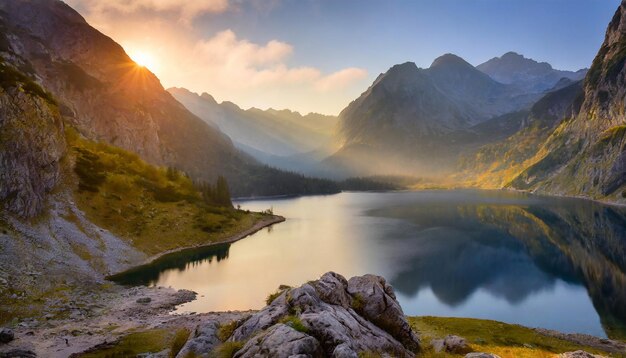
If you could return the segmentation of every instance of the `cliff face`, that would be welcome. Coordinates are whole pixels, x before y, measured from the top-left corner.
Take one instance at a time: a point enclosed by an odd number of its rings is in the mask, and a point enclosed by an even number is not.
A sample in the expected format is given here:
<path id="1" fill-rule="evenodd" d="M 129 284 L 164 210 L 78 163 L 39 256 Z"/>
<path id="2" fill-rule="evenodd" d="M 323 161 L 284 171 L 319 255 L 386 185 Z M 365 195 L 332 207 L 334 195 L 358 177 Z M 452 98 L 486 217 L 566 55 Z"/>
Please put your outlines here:
<path id="1" fill-rule="evenodd" d="M 46 92 L 19 69 L 4 62 L 0 57 L 0 200 L 6 209 L 23 217 L 31 217 L 43 209 L 45 194 L 53 188 L 59 179 L 60 171 L 60 161 L 65 151 L 65 145 L 62 120 L 54 100 Z"/>
<path id="2" fill-rule="evenodd" d="M 187 172 L 196 179 L 213 180 L 217 174 L 227 174 L 247 160 L 233 147 L 230 139 L 217 130 L 207 125 L 188 111 L 163 89 L 158 79 L 147 69 L 137 66 L 117 43 L 88 25 L 80 15 L 62 2 L 57 0 L 18 0 L 0 2 L 0 18 L 8 44 L 14 49 L 15 55 L 28 63 L 37 79 L 58 101 L 67 120 L 89 139 L 101 140 L 137 153 L 152 164 L 175 166 Z"/>
<path id="3" fill-rule="evenodd" d="M 511 187 L 555 194 L 579 195 L 622 202 L 626 197 L 626 119 L 625 110 L 626 88 L 626 2 L 622 2 L 608 28 L 604 42 L 584 82 L 584 100 L 579 112 L 570 118 L 564 119 L 541 147 L 533 159 L 532 164 L 518 177 L 509 183 Z"/>

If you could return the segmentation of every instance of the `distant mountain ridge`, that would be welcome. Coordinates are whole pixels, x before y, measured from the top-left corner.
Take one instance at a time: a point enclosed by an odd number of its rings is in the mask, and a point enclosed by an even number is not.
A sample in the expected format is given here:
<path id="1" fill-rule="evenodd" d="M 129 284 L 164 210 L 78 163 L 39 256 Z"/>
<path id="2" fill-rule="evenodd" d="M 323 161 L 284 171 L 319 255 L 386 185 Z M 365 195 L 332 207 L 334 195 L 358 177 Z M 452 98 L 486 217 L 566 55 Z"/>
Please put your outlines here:
<path id="1" fill-rule="evenodd" d="M 527 110 L 542 95 L 535 93 L 527 93 L 515 86 L 499 83 L 456 55 L 446 54 L 434 60 L 430 68 L 422 69 L 410 62 L 394 66 L 385 73 L 380 75 L 362 95 L 347 106 L 340 114 L 340 131 L 343 147 L 325 162 L 331 167 L 343 167 L 350 165 L 353 172 L 365 171 L 370 175 L 372 169 L 401 171 L 393 174 L 403 174 L 417 170 L 424 170 L 433 173 L 450 172 L 455 166 L 459 151 L 467 150 L 466 146 L 472 148 L 485 141 L 491 141 L 493 133 L 482 137 L 476 126 L 499 117 Z M 401 163 L 396 169 L 389 167 L 391 160 Z M 362 158 L 354 160 L 363 162 L 355 164 L 351 158 Z"/>
<path id="2" fill-rule="evenodd" d="M 499 57 L 493 58 L 486 62 L 475 67 L 485 73 L 498 82 L 518 86 L 528 92 L 544 92 L 553 88 L 561 79 L 565 78 L 575 82 L 583 79 L 588 69 L 582 69 L 575 72 L 558 70 L 554 69 L 549 63 L 536 61 L 514 52 L 509 52 Z"/>
<path id="3" fill-rule="evenodd" d="M 199 95 L 183 88 L 171 88 L 167 90 L 178 100 L 185 105 L 188 109 L 206 122 L 217 127 L 243 146 L 272 155 L 285 156 L 310 152 L 326 145 L 333 139 L 337 122 L 337 117 L 311 113 L 305 115 L 289 110 L 277 110 L 273 109 L 263 110 L 253 108 L 245 110 L 231 102 L 218 103 L 212 96 L 206 93 Z"/>
<path id="4" fill-rule="evenodd" d="M 289 110 L 277 110 L 273 109 L 263 110 L 252 108 L 244 110 L 232 102 L 225 102 L 219 103 L 210 95 L 206 93 L 199 95 L 183 88 L 169 88 L 169 92 L 192 112 L 209 124 L 221 130 L 233 139 L 235 146 L 261 162 L 281 169 L 316 175 L 318 161 L 333 152 L 336 148 L 336 131 L 338 122 L 337 117 L 311 113 L 305 115 Z"/>

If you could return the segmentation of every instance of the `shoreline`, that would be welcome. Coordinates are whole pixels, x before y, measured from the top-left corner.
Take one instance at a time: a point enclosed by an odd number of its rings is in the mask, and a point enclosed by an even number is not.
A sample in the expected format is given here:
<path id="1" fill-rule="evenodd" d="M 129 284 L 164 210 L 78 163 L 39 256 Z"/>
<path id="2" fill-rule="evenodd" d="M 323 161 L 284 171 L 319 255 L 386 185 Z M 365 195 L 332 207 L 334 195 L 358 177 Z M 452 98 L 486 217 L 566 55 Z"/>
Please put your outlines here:
<path id="1" fill-rule="evenodd" d="M 169 250 L 160 253 L 149 257 L 141 263 L 129 266 L 125 270 L 107 275 L 105 279 L 109 280 L 112 276 L 117 276 L 139 267 L 149 265 L 162 258 L 165 256 L 175 253 L 184 251 L 202 248 L 209 248 L 215 246 L 234 243 L 250 236 L 265 228 L 269 227 L 282 222 L 287 221 L 285 217 L 278 215 L 272 215 L 267 218 L 265 218 L 256 223 L 251 227 L 245 230 L 232 235 L 223 240 L 209 243 L 183 247 Z"/>

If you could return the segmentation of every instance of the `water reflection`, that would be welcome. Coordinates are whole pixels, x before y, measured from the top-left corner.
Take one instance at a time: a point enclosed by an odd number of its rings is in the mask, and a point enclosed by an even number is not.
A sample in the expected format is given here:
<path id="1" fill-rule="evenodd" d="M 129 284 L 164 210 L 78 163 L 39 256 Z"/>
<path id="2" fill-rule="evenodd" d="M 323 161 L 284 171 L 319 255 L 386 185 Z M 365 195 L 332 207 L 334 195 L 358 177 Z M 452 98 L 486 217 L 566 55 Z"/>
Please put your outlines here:
<path id="1" fill-rule="evenodd" d="M 240 203 L 250 210 L 264 210 L 273 205 L 275 211 L 287 217 L 288 221 L 230 246 L 184 252 L 169 256 L 151 265 L 139 268 L 115 278 L 125 284 L 154 284 L 192 289 L 204 296 L 185 306 L 185 310 L 200 311 L 261 308 L 266 295 L 280 284 L 299 284 L 332 269 L 347 276 L 368 273 L 384 275 L 395 288 L 406 313 L 479 317 L 575 332 L 624 337 L 626 316 L 626 213 L 623 209 L 580 200 L 543 198 L 514 193 L 457 191 L 376 194 L 348 193 L 326 197 L 313 197 L 274 201 L 256 201 Z"/>
<path id="2" fill-rule="evenodd" d="M 159 279 L 165 271 L 175 270 L 181 272 L 199 267 L 206 263 L 211 264 L 215 259 L 217 263 L 228 258 L 229 254 L 230 244 L 224 244 L 215 246 L 190 249 L 175 252 L 161 257 L 151 263 L 133 268 L 121 274 L 110 276 L 109 279 L 123 285 L 139 285 L 152 286 L 158 283 Z"/>

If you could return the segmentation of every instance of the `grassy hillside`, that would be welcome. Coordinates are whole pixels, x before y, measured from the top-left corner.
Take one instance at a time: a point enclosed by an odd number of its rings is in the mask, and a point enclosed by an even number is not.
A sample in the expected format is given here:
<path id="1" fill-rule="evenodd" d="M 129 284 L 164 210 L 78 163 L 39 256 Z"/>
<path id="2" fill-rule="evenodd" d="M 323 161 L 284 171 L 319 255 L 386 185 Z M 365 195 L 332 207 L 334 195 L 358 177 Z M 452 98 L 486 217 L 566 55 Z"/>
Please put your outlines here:
<path id="1" fill-rule="evenodd" d="M 266 215 L 235 210 L 229 203 L 221 203 L 218 195 L 204 194 L 199 189 L 208 185 L 195 185 L 186 175 L 172 168 L 161 168 L 150 165 L 143 161 L 135 154 L 107 144 L 90 141 L 78 137 L 74 131 L 69 130 L 67 135 L 78 183 L 75 187 L 75 199 L 77 204 L 92 222 L 126 240 L 142 252 L 152 255 L 174 249 L 219 241 L 251 227 Z"/>
<path id="2" fill-rule="evenodd" d="M 435 353 L 430 346 L 431 340 L 441 338 L 450 335 L 457 335 L 465 338 L 474 351 L 494 353 L 503 358 L 556 357 L 558 353 L 582 350 L 595 354 L 599 354 L 605 356 L 622 357 L 626 356 L 614 353 L 610 355 L 606 352 L 553 337 L 543 335 L 527 327 L 488 320 L 464 318 L 427 317 L 409 317 L 409 322 L 414 330 L 420 333 L 425 349 L 418 357 L 460 357 L 464 355 L 458 355 L 442 353 Z"/>

